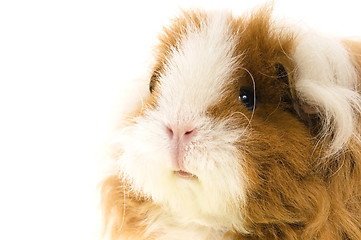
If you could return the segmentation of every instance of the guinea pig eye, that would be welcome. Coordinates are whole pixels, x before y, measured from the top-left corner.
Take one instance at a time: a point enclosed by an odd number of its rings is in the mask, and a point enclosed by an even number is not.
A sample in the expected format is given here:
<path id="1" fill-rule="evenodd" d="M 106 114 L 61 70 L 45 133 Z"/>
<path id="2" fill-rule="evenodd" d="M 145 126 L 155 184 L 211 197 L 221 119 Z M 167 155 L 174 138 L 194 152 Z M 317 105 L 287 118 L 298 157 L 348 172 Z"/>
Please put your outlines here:
<path id="1" fill-rule="evenodd" d="M 155 75 L 154 74 L 151 78 L 149 85 L 149 89 L 150 93 L 153 93 L 155 86 L 155 84 L 157 76 Z"/>
<path id="2" fill-rule="evenodd" d="M 245 105 L 248 110 L 254 110 L 256 106 L 256 100 L 254 92 L 248 88 L 244 87 L 243 86 L 240 90 L 239 95 L 239 100 Z"/>
<path id="3" fill-rule="evenodd" d="M 156 87 L 158 80 L 160 76 L 160 70 L 158 67 L 153 73 L 153 74 L 150 79 L 149 88 L 150 93 L 153 93 Z"/>

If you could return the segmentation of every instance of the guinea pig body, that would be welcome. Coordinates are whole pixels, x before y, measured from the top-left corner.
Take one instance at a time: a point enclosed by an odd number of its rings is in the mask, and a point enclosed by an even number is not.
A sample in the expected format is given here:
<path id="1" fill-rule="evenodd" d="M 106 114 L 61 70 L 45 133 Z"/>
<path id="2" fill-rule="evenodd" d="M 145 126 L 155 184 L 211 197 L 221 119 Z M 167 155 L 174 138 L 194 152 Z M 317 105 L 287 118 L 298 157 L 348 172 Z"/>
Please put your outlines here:
<path id="1" fill-rule="evenodd" d="M 117 153 L 113 157 L 118 167 L 102 184 L 102 193 L 106 228 L 111 239 L 203 240 L 234 239 L 300 239 L 356 240 L 361 239 L 361 189 L 360 96 L 359 92 L 360 46 L 357 42 L 335 40 L 277 24 L 271 20 L 269 7 L 265 7 L 253 14 L 237 18 L 228 13 L 186 12 L 164 31 L 156 52 L 153 72 L 149 77 L 149 92 L 127 118 L 119 133 L 116 144 Z"/>

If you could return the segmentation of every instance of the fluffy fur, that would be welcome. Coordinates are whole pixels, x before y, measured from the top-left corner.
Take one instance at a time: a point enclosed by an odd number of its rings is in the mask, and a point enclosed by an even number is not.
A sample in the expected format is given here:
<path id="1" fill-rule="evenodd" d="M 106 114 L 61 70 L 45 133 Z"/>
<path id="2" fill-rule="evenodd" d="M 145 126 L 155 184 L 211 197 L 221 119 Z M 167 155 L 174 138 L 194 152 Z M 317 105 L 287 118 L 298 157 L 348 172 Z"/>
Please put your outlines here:
<path id="1" fill-rule="evenodd" d="M 334 240 L 361 240 L 361 167 L 360 120 L 361 104 L 359 88 L 360 80 L 361 47 L 357 41 L 332 39 L 296 28 L 277 25 L 271 20 L 271 7 L 265 7 L 255 12 L 237 18 L 228 13 L 185 12 L 168 27 L 160 37 L 160 43 L 155 53 L 155 61 L 149 81 L 150 93 L 136 100 L 135 107 L 118 132 L 112 157 L 118 167 L 102 184 L 105 229 L 110 239 L 205 240 L 233 239 L 244 240 L 272 239 L 303 240 L 315 239 Z M 255 110 L 244 105 L 239 98 L 240 89 L 246 88 L 254 94 Z"/>

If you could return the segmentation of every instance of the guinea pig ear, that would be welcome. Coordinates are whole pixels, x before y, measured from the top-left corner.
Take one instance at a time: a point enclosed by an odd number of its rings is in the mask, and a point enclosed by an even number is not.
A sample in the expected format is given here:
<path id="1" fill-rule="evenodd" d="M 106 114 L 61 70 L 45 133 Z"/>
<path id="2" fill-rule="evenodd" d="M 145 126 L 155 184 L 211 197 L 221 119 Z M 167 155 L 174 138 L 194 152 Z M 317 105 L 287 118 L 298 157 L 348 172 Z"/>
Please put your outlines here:
<path id="1" fill-rule="evenodd" d="M 293 106 L 292 110 L 296 112 L 300 117 L 300 118 L 306 122 L 309 122 L 310 115 L 312 115 L 317 114 L 318 110 L 314 107 L 305 103 L 301 103 L 298 101 L 294 101 L 292 96 L 295 96 L 292 93 L 291 83 L 289 79 L 289 75 L 286 69 L 282 63 L 276 63 L 275 66 L 278 81 L 289 86 L 289 90 L 287 93 L 282 96 L 282 102 L 288 103 L 291 106 Z"/>
<path id="2" fill-rule="evenodd" d="M 345 47 L 339 41 L 321 36 L 314 33 L 308 34 L 301 34 L 297 37 L 296 42 L 295 50 L 292 57 L 295 64 L 295 70 L 290 83 L 292 96 L 296 105 L 295 108 L 302 119 L 313 114 L 313 119 L 318 119 L 318 134 L 320 141 L 328 145 L 328 154 L 332 155 L 337 153 L 345 148 L 352 138 L 357 138 L 358 121 L 360 117 L 361 109 L 361 96 L 357 90 L 358 82 L 358 76 L 355 65 Z"/>
<path id="3" fill-rule="evenodd" d="M 277 79 L 279 83 L 283 84 L 286 86 L 288 86 L 288 91 L 283 94 L 282 98 L 282 102 L 289 104 L 291 106 L 292 106 L 293 100 L 292 101 L 292 96 L 289 85 L 290 85 L 289 76 L 288 72 L 285 67 L 282 63 L 278 62 L 279 63 L 276 63 L 274 67 L 275 67 Z"/>
<path id="4" fill-rule="evenodd" d="M 278 80 L 283 82 L 287 84 L 289 83 L 288 76 L 288 74 L 283 64 L 279 63 L 276 63 L 275 66 L 277 74 L 277 78 Z"/>

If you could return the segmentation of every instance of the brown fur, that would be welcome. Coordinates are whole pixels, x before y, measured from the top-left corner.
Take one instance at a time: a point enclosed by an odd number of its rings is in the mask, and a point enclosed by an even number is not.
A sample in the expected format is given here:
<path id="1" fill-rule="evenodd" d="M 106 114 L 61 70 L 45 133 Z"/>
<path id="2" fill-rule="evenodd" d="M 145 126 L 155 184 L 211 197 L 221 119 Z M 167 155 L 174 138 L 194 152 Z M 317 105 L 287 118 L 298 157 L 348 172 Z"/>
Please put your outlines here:
<path id="1" fill-rule="evenodd" d="M 151 201 L 145 199 L 132 191 L 130 186 L 120 180 L 118 176 L 110 176 L 103 182 L 101 192 L 102 196 L 104 219 L 105 231 L 109 231 L 110 239 L 118 239 L 122 237 L 125 239 L 143 239 L 146 232 L 146 227 L 142 223 L 147 217 L 147 213 L 157 209 L 158 207 L 154 205 Z M 147 236 L 147 240 L 155 239 L 155 236 Z"/>
<path id="2" fill-rule="evenodd" d="M 361 240 L 361 145 L 357 139 L 352 139 L 346 150 L 328 158 L 327 165 L 322 167 L 317 163 L 324 153 L 317 143 L 318 119 L 310 121 L 305 117 L 299 117 L 293 107 L 298 104 L 293 98 L 293 80 L 294 62 L 289 57 L 292 53 L 295 36 L 284 32 L 274 33 L 270 30 L 272 26 L 269 9 L 265 8 L 257 13 L 239 18 L 230 18 L 231 26 L 239 44 L 235 53 L 239 58 L 241 68 L 234 74 L 234 80 L 227 88 L 229 95 L 220 103 L 208 109 L 208 114 L 218 121 L 231 118 L 234 125 L 244 124 L 244 117 L 231 114 L 244 110 L 237 102 L 238 88 L 247 84 L 252 87 L 252 77 L 256 82 L 258 104 L 252 120 L 249 139 L 238 148 L 245 149 L 247 160 L 245 164 L 246 174 L 248 180 L 247 203 L 243 210 L 246 217 L 245 227 L 251 233 L 245 236 L 232 230 L 226 234 L 225 239 L 251 240 L 272 239 L 287 240 Z M 151 201 L 143 198 L 132 190 L 131 186 L 116 176 L 111 176 L 104 183 L 102 189 L 103 202 L 106 224 L 110 230 L 112 239 L 118 239 L 121 235 L 125 239 L 144 239 L 146 228 L 144 221 L 150 214 L 159 211 L 159 206 L 154 205 Z M 170 28 L 166 29 L 160 40 L 160 46 L 157 51 L 157 59 L 151 84 L 156 87 L 157 76 L 161 73 L 171 48 L 176 48 L 180 38 L 184 36 L 186 27 L 191 25 L 201 29 L 201 20 L 207 16 L 203 13 L 191 12 L 176 20 Z M 345 41 L 359 72 L 361 68 L 361 45 L 355 42 Z M 282 64 L 288 73 L 288 77 L 280 76 L 276 64 Z M 149 101 L 148 107 L 156 103 L 154 96 Z M 251 112 L 246 112 L 247 117 L 251 118 Z M 151 235 L 148 239 L 156 239 L 155 235 Z M 361 136 L 359 127 L 357 136 Z"/>

